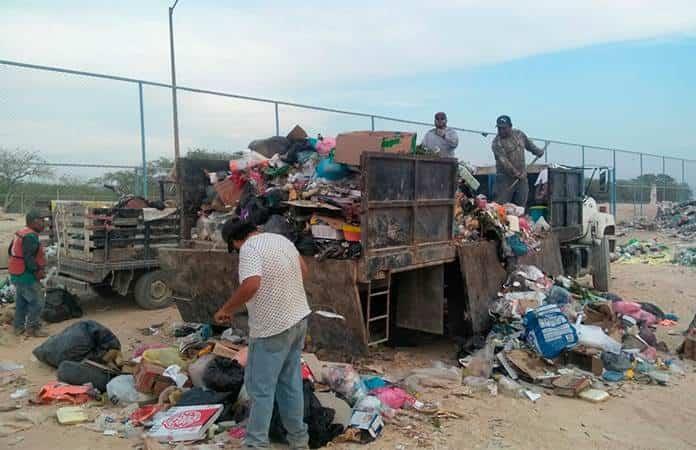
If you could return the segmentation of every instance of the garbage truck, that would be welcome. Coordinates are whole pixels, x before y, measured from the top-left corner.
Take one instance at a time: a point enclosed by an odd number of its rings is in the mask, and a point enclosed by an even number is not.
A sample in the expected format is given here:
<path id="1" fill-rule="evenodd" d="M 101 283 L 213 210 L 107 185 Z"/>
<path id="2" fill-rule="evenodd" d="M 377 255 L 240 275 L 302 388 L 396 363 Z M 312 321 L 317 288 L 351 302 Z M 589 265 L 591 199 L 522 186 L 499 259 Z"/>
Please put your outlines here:
<path id="1" fill-rule="evenodd" d="M 304 285 L 313 312 L 309 320 L 309 343 L 311 348 L 323 348 L 351 355 L 366 353 L 369 347 L 389 341 L 398 330 L 462 336 L 485 333 L 489 325 L 488 305 L 508 275 L 499 260 L 497 244 L 489 241 L 463 242 L 453 239 L 455 196 L 458 184 L 458 165 L 455 159 L 420 155 L 365 152 L 360 157 L 361 184 L 360 191 L 360 241 L 363 251 L 358 259 L 319 259 L 309 256 L 303 257 L 310 271 Z M 238 286 L 238 262 L 236 253 L 228 253 L 227 246 L 215 242 L 191 240 L 192 229 L 209 185 L 207 174 L 228 169 L 228 161 L 211 161 L 180 158 L 176 165 L 177 193 L 181 216 L 182 241 L 178 247 L 159 249 L 160 265 L 170 276 L 174 302 L 184 321 L 212 323 L 214 314 Z M 551 275 L 563 274 L 559 242 L 552 231 L 542 242 L 540 250 L 521 258 L 519 263 L 535 265 Z M 244 329 L 246 320 L 244 313 L 236 315 L 232 326 Z"/>

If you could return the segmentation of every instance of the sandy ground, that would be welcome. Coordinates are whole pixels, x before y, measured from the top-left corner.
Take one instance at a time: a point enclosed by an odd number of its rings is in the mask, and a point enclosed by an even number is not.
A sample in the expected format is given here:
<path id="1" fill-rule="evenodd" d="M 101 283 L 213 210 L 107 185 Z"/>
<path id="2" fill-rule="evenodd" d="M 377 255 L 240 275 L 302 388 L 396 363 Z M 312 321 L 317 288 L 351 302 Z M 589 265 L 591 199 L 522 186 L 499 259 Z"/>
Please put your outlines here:
<path id="1" fill-rule="evenodd" d="M 539 449 L 679 449 L 694 448 L 696 441 L 696 372 L 689 364 L 687 376 L 673 380 L 672 386 L 665 387 L 624 384 L 620 397 L 614 397 L 605 403 L 597 404 L 545 394 L 538 402 L 479 393 L 472 398 L 454 396 L 448 389 L 431 389 L 421 393 L 421 399 L 435 401 L 443 408 L 460 413 L 462 419 L 444 420 L 439 428 L 428 422 L 414 422 L 413 429 L 388 423 L 381 438 L 369 445 L 335 445 L 334 448 L 405 449 L 421 448 L 448 449 L 483 448 Z M 43 449 L 132 449 L 138 441 L 105 436 L 79 426 L 63 426 L 56 423 L 54 406 L 30 406 L 25 404 L 20 410 L 0 413 L 0 425 L 12 423 L 25 429 L 0 438 L 0 448 Z M 613 269 L 613 290 L 625 298 L 655 302 L 666 311 L 677 313 L 683 322 L 676 329 L 684 329 L 696 310 L 696 271 L 676 266 L 615 265 Z M 95 299 L 85 304 L 85 317 L 97 320 L 114 331 L 119 337 L 126 355 L 139 343 L 168 341 L 162 336 L 145 336 L 137 329 L 161 322 L 171 323 L 181 319 L 175 308 L 152 312 L 140 310 L 127 299 Z M 439 360 L 454 364 L 455 346 L 445 339 L 435 339 L 416 348 L 384 349 L 373 356 L 371 363 L 384 367 L 387 374 L 402 373 L 409 368 L 430 366 L 431 362 Z M 24 364 L 30 391 L 35 394 L 42 384 L 55 378 L 53 369 L 36 361 L 30 352 L 42 339 L 14 338 L 9 327 L 0 328 L 0 361 L 11 360 Z M 668 329 L 660 328 L 658 336 L 674 349 L 682 338 L 666 334 Z M 13 388 L 0 388 L 0 405 L 7 405 Z M 48 325 L 49 332 L 57 333 L 72 322 Z M 88 412 L 94 418 L 102 408 L 90 407 Z M 414 429 L 421 434 L 420 442 L 414 434 Z M 644 238 L 650 235 L 639 233 Z"/>

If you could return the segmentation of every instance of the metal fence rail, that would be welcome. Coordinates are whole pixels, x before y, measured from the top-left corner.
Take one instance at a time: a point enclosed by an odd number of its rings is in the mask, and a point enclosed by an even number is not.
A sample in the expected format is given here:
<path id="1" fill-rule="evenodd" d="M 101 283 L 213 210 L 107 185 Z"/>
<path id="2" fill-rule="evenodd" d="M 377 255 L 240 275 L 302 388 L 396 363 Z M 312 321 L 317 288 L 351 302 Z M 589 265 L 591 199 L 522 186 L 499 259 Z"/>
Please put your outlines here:
<path id="1" fill-rule="evenodd" d="M 584 167 L 600 165 L 614 169 L 613 184 L 622 179 L 621 175 L 616 175 L 621 164 L 617 157 L 630 160 L 639 168 L 639 176 L 646 174 L 670 174 L 672 178 L 683 186 L 687 186 L 687 172 L 691 172 L 692 166 L 696 167 L 696 160 L 677 158 L 669 156 L 599 145 L 593 145 L 539 137 L 530 138 L 551 145 L 545 157 L 545 162 L 554 162 Z M 142 177 L 142 194 L 148 196 L 146 133 L 144 114 L 143 85 L 171 90 L 172 84 L 135 78 L 42 65 L 0 59 L 0 64 L 5 66 L 107 80 L 135 85 L 138 90 L 141 160 L 141 164 L 138 168 Z M 375 122 L 379 120 L 405 125 L 423 127 L 432 127 L 432 122 L 417 121 L 382 115 L 298 103 L 266 98 L 249 96 L 214 90 L 177 85 L 176 91 L 216 96 L 273 105 L 273 110 L 276 136 L 280 134 L 280 106 L 306 110 L 324 112 L 369 119 L 369 129 L 375 130 Z M 495 135 L 495 131 L 478 130 L 454 126 L 455 130 L 472 136 L 477 135 L 487 140 Z M 112 165 L 113 169 L 135 169 L 135 166 L 124 166 Z M 106 165 L 86 165 L 82 167 L 106 167 Z M 662 186 L 663 190 L 676 188 L 673 186 Z M 635 204 L 642 203 L 642 199 L 636 199 Z M 59 166 L 69 164 L 53 163 Z M 684 193 L 690 193 L 685 187 Z M 612 187 L 616 192 L 616 184 Z"/>

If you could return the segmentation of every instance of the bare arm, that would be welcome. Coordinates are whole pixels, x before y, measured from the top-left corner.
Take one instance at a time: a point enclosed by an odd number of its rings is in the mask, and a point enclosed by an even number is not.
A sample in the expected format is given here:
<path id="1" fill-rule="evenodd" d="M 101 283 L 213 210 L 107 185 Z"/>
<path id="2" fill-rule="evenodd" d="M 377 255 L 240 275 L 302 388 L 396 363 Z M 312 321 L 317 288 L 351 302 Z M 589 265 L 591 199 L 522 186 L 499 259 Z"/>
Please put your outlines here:
<path id="1" fill-rule="evenodd" d="M 227 301 L 218 311 L 215 315 L 216 322 L 221 323 L 228 323 L 231 319 L 234 313 L 250 300 L 251 300 L 258 290 L 261 283 L 261 276 L 253 276 L 244 280 L 239 287 Z"/>
<path id="2" fill-rule="evenodd" d="M 302 257 L 303 256 L 298 256 L 300 266 L 303 280 L 306 280 L 309 272 L 308 268 Z"/>

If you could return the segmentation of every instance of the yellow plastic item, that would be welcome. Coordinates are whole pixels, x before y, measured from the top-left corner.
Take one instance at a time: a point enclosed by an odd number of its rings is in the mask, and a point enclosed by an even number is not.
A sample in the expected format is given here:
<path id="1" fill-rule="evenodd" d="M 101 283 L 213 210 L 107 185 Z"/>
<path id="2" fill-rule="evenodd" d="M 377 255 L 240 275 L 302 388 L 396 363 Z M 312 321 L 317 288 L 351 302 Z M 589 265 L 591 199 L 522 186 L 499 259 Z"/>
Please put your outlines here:
<path id="1" fill-rule="evenodd" d="M 59 408 L 56 412 L 56 415 L 59 423 L 65 425 L 70 425 L 85 422 L 89 420 L 87 413 L 83 408 L 74 406 L 73 406 Z"/>
<path id="2" fill-rule="evenodd" d="M 635 376 L 634 370 L 632 368 L 625 371 L 624 376 L 626 380 L 632 380 Z"/>
<path id="3" fill-rule="evenodd" d="M 165 368 L 173 365 L 177 365 L 184 369 L 188 366 L 188 362 L 182 358 L 178 350 L 173 347 L 166 347 L 168 348 L 148 349 L 143 354 L 143 359 L 148 362 Z"/>
<path id="4" fill-rule="evenodd" d="M 598 403 L 606 401 L 610 398 L 609 394 L 607 392 L 595 389 L 588 389 L 577 395 L 582 399 L 594 403 Z"/>

